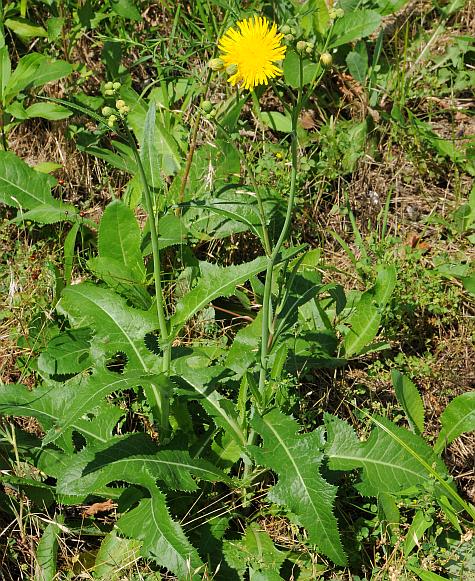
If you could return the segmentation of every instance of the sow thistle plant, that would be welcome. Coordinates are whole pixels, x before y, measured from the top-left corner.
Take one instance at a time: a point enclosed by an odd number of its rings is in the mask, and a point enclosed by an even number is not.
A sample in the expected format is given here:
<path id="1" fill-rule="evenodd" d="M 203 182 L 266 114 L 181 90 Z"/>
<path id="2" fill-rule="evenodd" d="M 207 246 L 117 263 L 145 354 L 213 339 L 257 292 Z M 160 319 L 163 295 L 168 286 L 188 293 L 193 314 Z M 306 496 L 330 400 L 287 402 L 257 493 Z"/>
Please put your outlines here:
<path id="1" fill-rule="evenodd" d="M 156 166 L 165 150 L 175 153 L 159 121 L 153 98 L 147 106 L 117 81 L 103 86 L 110 103 L 94 119 L 120 136 L 119 149 L 132 155 L 129 160 L 140 179 L 147 224 L 140 228 L 132 207 L 119 199 L 109 203 L 98 226 L 97 255 L 90 258 L 87 266 L 98 282 L 82 282 L 64 287 L 56 310 L 70 326 L 52 338 L 36 363 L 42 383 L 32 391 L 18 384 L 0 387 L 0 410 L 5 414 L 36 417 L 45 436 L 24 440 L 25 459 L 47 476 L 41 486 L 28 478 L 24 486 L 68 506 L 110 500 L 118 504 L 119 519 L 104 534 L 96 565 L 111 546 L 137 551 L 180 579 L 282 579 L 284 561 L 297 562 L 303 579 L 317 575 L 308 554 L 344 567 L 353 539 L 341 538 L 338 526 L 345 499 L 336 502 L 342 472 L 358 471 L 357 491 L 364 497 L 376 497 L 383 520 L 397 525 L 399 517 L 398 500 L 425 492 L 429 481 L 431 494 L 448 521 L 460 530 L 464 519 L 475 519 L 475 508 L 460 497 L 440 456 L 445 446 L 466 429 L 467 422 L 458 421 L 466 408 L 466 398 L 453 400 L 442 417 L 442 432 L 433 448 L 420 436 L 424 430 L 424 409 L 415 385 L 399 374 L 393 377 L 395 390 L 411 429 L 402 428 L 382 416 L 371 416 L 372 433 L 362 442 L 350 424 L 326 413 L 321 426 L 307 432 L 286 410 L 282 386 L 303 367 L 336 367 L 370 350 L 395 282 L 395 268 L 381 267 L 375 285 L 361 294 L 355 308 L 347 308 L 342 287 L 322 283 L 314 251 L 287 244 L 295 201 L 298 167 L 298 117 L 326 69 L 315 62 L 311 81 L 304 80 L 305 59 L 325 51 L 326 41 L 321 47 L 303 39 L 295 52 L 298 83 L 291 107 L 281 96 L 283 86 L 290 93 L 282 62 L 288 52 L 283 32 L 261 15 L 239 21 L 219 38 L 220 57 L 210 62 L 210 69 L 226 74 L 233 91 L 241 89 L 256 96 L 256 90 L 271 85 L 291 119 L 290 139 L 291 165 L 289 192 L 281 192 L 286 204 L 279 228 L 271 229 L 273 218 L 256 186 L 256 205 L 215 200 L 205 205 L 193 200 L 170 202 L 165 180 Z M 193 224 L 186 221 L 188 208 L 233 219 L 262 242 L 263 254 L 250 262 L 224 267 L 196 259 L 192 252 Z M 186 325 L 217 299 L 243 294 L 243 286 L 262 309 L 224 345 L 181 344 Z M 269 535 L 257 526 L 262 490 L 266 500 L 297 527 L 304 552 L 277 549 Z M 187 244 L 192 283 L 176 298 L 164 283 L 164 253 Z M 151 421 L 150 433 L 127 431 L 119 396 L 127 391 Z M 63 529 L 52 522 L 42 547 Z M 186 180 L 192 159 L 189 155 L 176 179 Z M 66 246 L 71 247 L 82 225 L 77 218 Z M 344 313 L 341 338 L 330 321 Z M 246 524 L 243 536 L 233 525 L 233 516 Z M 415 511 L 415 526 L 425 517 L 423 506 Z M 211 112 L 207 99 L 201 101 L 204 112 Z M 238 499 L 231 508 L 225 501 L 231 496 Z M 118 357 L 124 362 L 118 371 L 113 364 Z M 226 129 L 217 117 L 216 128 Z"/>

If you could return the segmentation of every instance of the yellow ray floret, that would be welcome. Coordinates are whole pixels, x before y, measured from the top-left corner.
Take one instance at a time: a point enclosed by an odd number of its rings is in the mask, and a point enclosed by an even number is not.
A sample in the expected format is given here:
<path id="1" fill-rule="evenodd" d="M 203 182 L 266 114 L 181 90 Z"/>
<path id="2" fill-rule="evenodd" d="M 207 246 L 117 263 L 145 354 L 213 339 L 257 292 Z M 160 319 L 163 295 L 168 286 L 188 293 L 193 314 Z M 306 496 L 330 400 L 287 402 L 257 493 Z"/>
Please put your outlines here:
<path id="1" fill-rule="evenodd" d="M 238 70 L 227 80 L 234 86 L 239 82 L 246 89 L 252 90 L 257 85 L 269 83 L 269 79 L 281 75 L 283 71 L 275 63 L 280 61 L 285 57 L 286 45 L 281 45 L 281 41 L 284 35 L 277 32 L 277 27 L 275 23 L 270 24 L 266 17 L 254 17 L 236 23 L 239 30 L 231 28 L 223 35 L 218 44 L 220 51 L 222 51 L 221 58 L 226 67 L 232 66 Z"/>

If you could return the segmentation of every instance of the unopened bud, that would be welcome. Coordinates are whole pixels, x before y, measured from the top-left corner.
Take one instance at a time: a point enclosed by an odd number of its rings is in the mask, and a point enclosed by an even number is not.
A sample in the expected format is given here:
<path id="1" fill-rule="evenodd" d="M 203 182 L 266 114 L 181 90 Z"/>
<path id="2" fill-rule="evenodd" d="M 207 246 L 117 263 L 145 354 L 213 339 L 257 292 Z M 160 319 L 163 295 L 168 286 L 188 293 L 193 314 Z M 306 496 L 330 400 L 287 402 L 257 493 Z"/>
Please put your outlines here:
<path id="1" fill-rule="evenodd" d="M 104 92 L 104 93 L 106 96 L 110 96 L 114 95 L 115 91 L 112 89 L 106 89 Z"/>
<path id="2" fill-rule="evenodd" d="M 202 102 L 201 106 L 204 112 L 207 114 L 211 113 L 212 110 L 213 112 L 214 107 L 212 102 L 208 100 Z"/>
<path id="3" fill-rule="evenodd" d="M 290 43 L 294 40 L 295 37 L 291 34 L 286 34 L 284 38 L 285 42 Z"/>
<path id="4" fill-rule="evenodd" d="M 117 119 L 117 116 L 115 115 L 110 115 L 109 120 L 108 118 L 107 125 L 111 128 L 112 128 Z"/>
<path id="5" fill-rule="evenodd" d="M 121 83 L 119 82 L 114 82 L 113 85 L 113 89 L 116 90 L 120 89 L 121 87 Z"/>
<path id="6" fill-rule="evenodd" d="M 229 65 L 226 68 L 226 73 L 229 75 L 233 75 L 237 73 L 238 69 L 238 65 L 234 63 Z"/>
<path id="7" fill-rule="evenodd" d="M 325 67 L 329 67 L 331 66 L 333 61 L 332 56 L 330 53 L 326 52 L 320 55 L 320 60 L 321 64 Z"/>
<path id="8" fill-rule="evenodd" d="M 119 110 L 126 106 L 125 102 L 124 101 L 120 99 L 121 100 L 117 100 L 115 104 L 116 108 Z"/>
<path id="9" fill-rule="evenodd" d="M 102 115 L 105 117 L 107 117 L 113 114 L 114 110 L 110 107 L 107 106 L 102 108 Z"/>
<path id="10" fill-rule="evenodd" d="M 336 18 L 340 18 L 344 16 L 344 10 L 341 8 L 336 8 L 334 12 L 334 17 Z"/>
<path id="11" fill-rule="evenodd" d="M 307 46 L 307 42 L 302 40 L 301 40 L 297 42 L 296 47 L 297 52 L 301 54 L 305 51 L 306 51 Z"/>
<path id="12" fill-rule="evenodd" d="M 211 70 L 216 71 L 220 71 L 224 69 L 224 63 L 222 59 L 218 58 L 213 58 L 215 59 L 211 59 L 208 63 L 208 66 Z"/>
<path id="13" fill-rule="evenodd" d="M 280 32 L 285 35 L 290 34 L 291 30 L 290 26 L 286 24 L 280 28 Z"/>
<path id="14" fill-rule="evenodd" d="M 112 90 L 113 88 L 113 83 L 111 82 L 107 82 L 106 84 L 105 82 L 104 89 L 107 90 Z"/>

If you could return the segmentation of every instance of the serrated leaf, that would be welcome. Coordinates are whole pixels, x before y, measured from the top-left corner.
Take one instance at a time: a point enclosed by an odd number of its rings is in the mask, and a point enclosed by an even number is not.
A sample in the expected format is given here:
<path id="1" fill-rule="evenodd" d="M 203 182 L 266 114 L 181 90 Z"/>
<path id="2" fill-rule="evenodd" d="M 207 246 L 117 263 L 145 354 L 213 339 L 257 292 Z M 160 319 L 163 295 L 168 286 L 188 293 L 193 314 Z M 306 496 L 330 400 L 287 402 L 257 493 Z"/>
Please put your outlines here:
<path id="1" fill-rule="evenodd" d="M 440 419 L 442 427 L 434 447 L 434 452 L 440 454 L 446 446 L 447 446 L 457 437 L 466 432 L 470 432 L 475 430 L 475 392 L 471 391 L 460 395 L 454 398 L 447 406 L 441 415 Z"/>
<path id="2" fill-rule="evenodd" d="M 154 312 L 144 311 L 129 307 L 124 299 L 112 291 L 89 283 L 81 283 L 69 287 L 64 290 L 58 305 L 58 310 L 69 318 L 74 327 L 92 327 L 94 335 L 91 341 L 91 354 L 96 362 L 101 360 L 105 361 L 106 356 L 124 352 L 127 358 L 127 367 L 148 373 L 158 368 L 159 358 L 145 347 L 145 335 L 157 329 L 158 323 Z"/>
<path id="3" fill-rule="evenodd" d="M 268 261 L 267 257 L 259 257 L 251 262 L 227 267 L 220 267 L 216 265 L 203 262 L 200 263 L 201 277 L 196 286 L 181 299 L 177 302 L 175 314 L 171 317 L 171 323 L 175 336 L 189 319 L 205 307 L 213 300 L 219 297 L 228 297 L 233 293 L 238 285 L 243 283 L 253 276 L 261 272 L 266 269 Z"/>
<path id="4" fill-rule="evenodd" d="M 375 416 L 378 425 L 386 429 L 374 428 L 367 441 L 361 442 L 351 426 L 339 418 L 326 414 L 325 421 L 328 442 L 325 451 L 329 459 L 329 467 L 333 470 L 341 470 L 362 469 L 361 480 L 358 490 L 365 496 L 375 496 L 383 492 L 396 494 L 402 490 L 415 486 L 423 486 L 432 475 L 431 464 L 442 477 L 447 476 L 447 469 L 443 463 L 421 437 L 397 426 L 385 418 Z"/>
<path id="5" fill-rule="evenodd" d="M 86 447 L 72 458 L 67 468 L 58 480 L 57 489 L 59 493 L 78 495 L 86 494 L 104 487 L 111 482 L 120 481 L 150 487 L 150 482 L 162 481 L 169 490 L 193 491 L 197 489 L 196 483 L 191 476 L 210 482 L 225 482 L 230 485 L 231 480 L 220 470 L 208 461 L 191 457 L 187 451 L 176 449 L 160 449 L 147 435 L 138 433 L 124 436 L 117 436 L 104 444 L 94 444 Z"/>
<path id="6" fill-rule="evenodd" d="M 79 373 L 91 365 L 92 361 L 89 355 L 90 341 L 92 333 L 90 329 L 77 329 L 66 331 L 55 337 L 49 342 L 46 350 L 41 353 L 38 359 L 38 366 L 40 370 L 50 375 L 65 375 L 73 373 Z"/>
<path id="7" fill-rule="evenodd" d="M 153 384 L 156 380 L 155 375 L 145 375 L 141 372 L 131 371 L 120 374 L 98 369 L 93 375 L 78 376 L 64 383 L 62 388 L 68 395 L 68 405 L 59 421 L 48 431 L 43 440 L 43 446 L 53 442 L 62 435 L 72 426 L 76 425 L 84 415 L 102 404 L 105 397 L 113 393 L 147 384 Z"/>
<path id="8" fill-rule="evenodd" d="M 286 507 L 294 514 L 298 522 L 307 529 L 309 542 L 318 545 L 319 549 L 336 563 L 342 565 L 346 563 L 346 558 L 338 532 L 338 525 L 333 512 L 333 506 L 336 493 L 336 487 L 326 482 L 319 473 L 323 457 L 323 439 L 320 430 L 300 435 L 296 434 L 301 428 L 298 423 L 275 408 L 262 417 L 256 414 L 251 422 L 252 426 L 263 438 L 262 448 L 250 447 L 249 451 L 257 462 L 275 471 L 279 477 L 279 481 L 268 493 L 269 500 Z"/>
<path id="9" fill-rule="evenodd" d="M 267 574 L 274 574 L 275 579 L 281 580 L 282 578 L 277 572 L 281 567 L 286 557 L 286 553 L 277 550 L 273 542 L 268 533 L 260 529 L 257 523 L 251 523 L 247 528 L 242 539 L 226 541 L 223 548 L 226 560 L 233 568 L 240 572 L 244 572 L 248 567 L 250 571 L 250 579 L 256 579 L 258 575 L 264 575 L 263 580 Z"/>
<path id="10" fill-rule="evenodd" d="M 147 310 L 151 307 L 152 299 L 146 288 L 146 282 L 140 284 L 136 280 L 136 275 L 125 267 L 122 262 L 113 259 L 97 256 L 90 258 L 87 262 L 87 267 L 96 277 L 104 281 L 110 289 L 112 289 L 129 300 L 132 305 L 140 309 Z"/>
<path id="11" fill-rule="evenodd" d="M 106 207 L 99 226 L 98 239 L 99 257 L 106 259 L 111 259 L 122 265 L 127 273 L 131 273 L 137 283 L 143 283 L 145 274 L 145 269 L 140 247 L 141 243 L 141 232 L 133 211 L 120 200 L 115 200 Z"/>
<path id="12" fill-rule="evenodd" d="M 420 435 L 424 430 L 424 405 L 421 397 L 416 387 L 412 381 L 397 370 L 393 369 L 391 373 L 392 381 L 398 401 L 405 413 L 412 430 Z"/>
<path id="13" fill-rule="evenodd" d="M 220 394 L 216 389 L 214 384 L 217 377 L 221 373 L 222 369 L 217 366 L 203 369 L 180 368 L 180 377 L 188 386 L 192 387 L 195 394 L 195 398 L 214 421 L 216 425 L 224 430 L 240 447 L 244 447 L 247 441 L 241 426 L 235 404 L 230 400 Z"/>
<path id="14" fill-rule="evenodd" d="M 179 524 L 172 520 L 166 506 L 165 496 L 156 488 L 151 497 L 140 501 L 138 506 L 121 517 L 117 523 L 117 529 L 125 536 L 142 541 L 141 553 L 177 575 L 179 579 L 184 579 L 192 581 L 201 581 L 204 566 L 197 552 L 188 541 Z"/>
<path id="15" fill-rule="evenodd" d="M 381 22 L 381 16 L 376 12 L 372 10 L 357 10 L 347 13 L 342 17 L 336 20 L 333 26 L 330 38 L 326 48 L 333 48 L 361 38 L 369 35 L 376 30 Z"/>
<path id="16" fill-rule="evenodd" d="M 40 215 L 41 222 L 41 212 L 47 212 L 43 219 L 51 219 L 47 217 L 53 212 L 52 222 L 57 221 L 63 217 L 66 211 L 69 218 L 76 214 L 76 208 L 53 198 L 51 194 L 51 189 L 56 183 L 55 177 L 37 172 L 12 152 L 0 151 L 0 202 L 13 207 L 29 210 L 37 209 Z M 30 219 L 35 219 L 34 214 L 30 214 Z"/>
<path id="17" fill-rule="evenodd" d="M 55 383 L 40 386 L 31 391 L 24 386 L 13 384 L 0 386 L 0 414 L 8 415 L 35 417 L 45 431 L 50 430 L 61 422 L 65 416 L 75 393 L 76 378 L 63 384 Z M 100 410 L 94 409 L 87 410 L 91 418 L 87 419 L 81 418 L 70 425 L 70 432 L 75 430 L 84 435 L 88 441 L 98 441 L 105 442 L 110 438 L 119 418 L 124 413 L 119 408 L 102 403 Z M 57 440 L 56 444 L 66 450 L 74 452 L 70 434 Z"/>

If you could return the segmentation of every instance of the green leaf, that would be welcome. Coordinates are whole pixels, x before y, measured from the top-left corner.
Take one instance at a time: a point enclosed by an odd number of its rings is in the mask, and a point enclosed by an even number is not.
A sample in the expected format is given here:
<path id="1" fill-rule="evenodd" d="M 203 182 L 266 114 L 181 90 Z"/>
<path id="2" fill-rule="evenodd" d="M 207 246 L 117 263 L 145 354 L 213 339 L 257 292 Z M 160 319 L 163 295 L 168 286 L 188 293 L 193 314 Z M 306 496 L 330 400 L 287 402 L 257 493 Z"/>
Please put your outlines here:
<path id="1" fill-rule="evenodd" d="M 421 397 L 416 387 L 410 379 L 402 374 L 397 370 L 393 369 L 391 373 L 392 381 L 398 401 L 403 409 L 409 422 L 412 431 L 416 433 L 421 434 L 424 430 L 424 405 Z"/>
<path id="2" fill-rule="evenodd" d="M 68 466 L 58 480 L 57 489 L 59 493 L 78 495 L 90 494 L 114 481 L 124 481 L 154 489 L 150 484 L 159 479 L 169 490 L 194 491 L 198 488 L 193 476 L 203 481 L 232 483 L 230 478 L 212 464 L 199 458 L 192 458 L 187 451 L 175 449 L 158 449 L 157 444 L 144 434 L 136 433 L 123 436 L 116 436 L 104 444 L 95 443 L 85 448 L 68 462 Z"/>
<path id="3" fill-rule="evenodd" d="M 470 432 L 475 430 L 475 392 L 471 391 L 460 395 L 454 398 L 446 407 L 440 418 L 442 427 L 433 450 L 438 454 L 456 438 L 466 432 Z"/>
<path id="4" fill-rule="evenodd" d="M 294 514 L 298 523 L 306 528 L 309 542 L 318 545 L 319 549 L 337 564 L 342 565 L 346 564 L 346 557 L 339 537 L 337 521 L 333 513 L 333 506 L 336 493 L 336 487 L 326 482 L 321 476 L 319 471 L 323 458 L 323 438 L 320 430 L 301 435 L 296 434 L 301 428 L 296 421 L 275 409 L 261 417 L 256 414 L 251 423 L 254 428 L 263 438 L 262 448 L 250 447 L 249 451 L 257 462 L 275 471 L 279 477 L 279 481 L 268 494 L 269 500 L 286 507 Z"/>
<path id="5" fill-rule="evenodd" d="M 110 372 L 106 370 L 100 370 L 91 375 L 76 377 L 63 384 L 62 388 L 69 396 L 68 408 L 64 410 L 60 419 L 49 431 L 43 439 L 44 445 L 54 442 L 58 438 L 72 426 L 77 425 L 80 419 L 88 413 L 101 405 L 105 397 L 113 393 L 136 387 L 140 385 L 154 383 L 155 376 L 147 376 L 142 373 L 134 371 L 121 374 Z"/>
<path id="6" fill-rule="evenodd" d="M 174 175 L 181 167 L 182 159 L 175 139 L 159 120 L 155 118 L 155 125 L 152 130 L 153 135 L 146 138 L 149 144 L 149 156 L 158 166 L 153 170 L 157 172 L 157 176 L 161 171 L 165 175 Z M 144 143 L 145 126 L 148 112 L 150 108 L 142 101 L 136 92 L 129 88 L 123 87 L 120 94 L 122 98 L 130 108 L 128 115 L 128 121 L 140 144 Z"/>
<path id="7" fill-rule="evenodd" d="M 343 45 L 358 39 L 369 35 L 377 29 L 381 22 L 381 17 L 377 12 L 370 10 L 354 10 L 356 11 L 346 13 L 343 17 L 336 20 L 333 27 L 327 48 L 332 48 Z"/>
<path id="8" fill-rule="evenodd" d="M 287 84 L 288 84 L 293 88 L 299 88 L 300 84 L 300 73 L 299 56 L 294 50 L 287 50 L 283 65 L 284 77 Z M 302 68 L 303 66 L 302 83 L 302 87 L 309 83 L 315 78 L 318 71 L 318 65 L 308 59 L 303 59 Z"/>
<path id="9" fill-rule="evenodd" d="M 110 0 L 111 7 L 114 12 L 120 16 L 130 20 L 139 21 L 141 20 L 141 15 L 137 8 L 135 4 L 132 0 Z"/>
<path id="10" fill-rule="evenodd" d="M 166 506 L 165 496 L 156 488 L 150 498 L 142 499 L 138 506 L 121 517 L 116 524 L 118 530 L 125 536 L 142 541 L 141 553 L 177 575 L 179 579 L 194 581 L 202 581 L 203 564 L 196 550 L 189 543 L 179 524 L 172 520 Z"/>
<path id="11" fill-rule="evenodd" d="M 0 413 L 4 415 L 35 417 L 39 422 L 45 432 L 51 430 L 62 422 L 67 415 L 70 405 L 77 391 L 78 379 L 74 378 L 63 384 L 51 382 L 38 387 L 31 391 L 24 386 L 13 384 L 0 386 Z M 103 402 L 100 408 L 87 410 L 89 415 L 87 419 L 81 418 L 70 424 L 70 429 L 68 434 L 58 438 L 56 444 L 62 448 L 71 452 L 75 450 L 72 442 L 71 435 L 74 430 L 84 435 L 87 441 L 94 441 L 107 442 L 112 436 L 112 431 L 115 427 L 119 418 L 123 415 L 123 411 Z"/>
<path id="12" fill-rule="evenodd" d="M 7 103 L 22 91 L 28 88 L 41 86 L 49 82 L 57 80 L 70 74 L 73 69 L 72 65 L 64 61 L 53 61 L 40 53 L 32 53 L 25 56 L 20 59 L 5 88 L 4 94 L 4 98 Z"/>
<path id="13" fill-rule="evenodd" d="M 55 203 L 59 203 L 58 207 L 46 204 L 34 208 L 26 212 L 22 212 L 15 218 L 10 221 L 13 223 L 19 224 L 28 220 L 35 221 L 42 224 L 53 224 L 62 221 L 74 221 L 76 214 L 76 210 L 71 205 L 65 204 L 61 206 L 61 202 L 54 200 Z"/>
<path id="14" fill-rule="evenodd" d="M 229 565 L 238 571 L 243 573 L 248 567 L 250 570 L 250 579 L 257 579 L 256 572 L 265 575 L 260 579 L 265 579 L 268 573 L 274 574 L 274 578 L 278 580 L 284 579 L 278 573 L 286 557 L 286 553 L 277 550 L 271 538 L 268 533 L 260 529 L 258 523 L 251 523 L 247 528 L 242 539 L 237 541 L 234 540 L 226 541 L 223 548 L 224 555 Z"/>
<path id="15" fill-rule="evenodd" d="M 10 78 L 11 74 L 11 64 L 8 51 L 8 47 L 4 44 L 0 49 L 0 102 L 4 103 L 3 102 L 4 98 L 5 88 Z"/>
<path id="16" fill-rule="evenodd" d="M 292 129 L 292 121 L 290 117 L 283 114 L 277 111 L 271 111 L 267 112 L 261 112 L 261 118 L 263 123 L 275 131 L 286 133 L 291 133 Z"/>
<path id="17" fill-rule="evenodd" d="M 368 69 L 368 65 L 367 58 L 365 59 L 362 55 L 355 51 L 353 51 L 347 54 L 346 61 L 349 71 L 353 78 L 363 85 L 366 80 L 366 76 Z"/>
<path id="18" fill-rule="evenodd" d="M 57 566 L 58 538 L 60 531 L 59 525 L 55 522 L 50 522 L 46 527 L 38 544 L 36 552 L 36 565 L 35 580 L 40 581 L 54 581 L 56 576 Z"/>
<path id="19" fill-rule="evenodd" d="M 159 328 L 155 312 L 144 311 L 130 307 L 123 298 L 112 291 L 90 283 L 85 282 L 65 288 L 57 307 L 60 312 L 68 317 L 75 328 L 90 327 L 94 330 L 94 335 L 91 341 L 91 354 L 97 364 L 101 359 L 104 363 L 107 355 L 111 356 L 117 353 L 124 353 L 127 358 L 127 367 L 147 373 L 159 368 L 159 358 L 145 346 L 145 335 Z"/>
<path id="20" fill-rule="evenodd" d="M 194 389 L 195 397 L 208 414 L 214 421 L 216 425 L 224 430 L 240 447 L 244 447 L 247 441 L 242 429 L 238 416 L 235 405 L 232 401 L 221 395 L 213 386 L 215 376 L 221 372 L 216 365 L 214 368 L 204 369 L 196 369 L 188 368 L 180 369 L 180 376 L 183 381 Z"/>
<path id="21" fill-rule="evenodd" d="M 367 291 L 362 295 L 360 300 L 349 317 L 345 322 L 350 328 L 344 339 L 343 345 L 345 350 L 345 357 L 350 358 L 360 353 L 377 335 L 381 321 L 381 314 L 379 309 L 374 303 L 373 292 Z"/>
<path id="22" fill-rule="evenodd" d="M 416 545 L 419 546 L 419 542 L 425 532 L 434 522 L 432 518 L 424 513 L 422 510 L 418 510 L 415 514 L 403 545 L 403 549 L 404 557 L 408 558 L 408 556 Z"/>
<path id="23" fill-rule="evenodd" d="M 377 277 L 374 286 L 372 290 L 374 301 L 379 307 L 384 307 L 389 301 L 395 288 L 397 278 L 395 266 L 393 265 L 378 264 L 377 269 Z"/>
<path id="24" fill-rule="evenodd" d="M 46 350 L 41 353 L 38 359 L 38 366 L 40 370 L 50 375 L 64 375 L 81 372 L 92 364 L 92 360 L 89 355 L 90 341 L 92 334 L 90 329 L 78 329 L 66 331 L 55 337 L 49 342 Z"/>
<path id="25" fill-rule="evenodd" d="M 40 219 L 64 217 L 73 217 L 76 213 L 76 208 L 53 198 L 51 194 L 51 187 L 56 184 L 55 178 L 49 175 L 40 173 L 36 171 L 11 152 L 0 151 L 0 202 L 13 207 L 37 211 L 30 215 L 30 219 L 35 219 L 35 215 Z"/>
<path id="26" fill-rule="evenodd" d="M 143 141 L 140 150 L 140 155 L 147 183 L 151 193 L 156 197 L 163 187 L 163 179 L 161 173 L 161 162 L 159 154 L 156 147 L 156 107 L 155 102 L 151 101 L 146 115 L 143 131 Z"/>
<path id="27" fill-rule="evenodd" d="M 141 232 L 133 211 L 120 200 L 115 200 L 108 205 L 101 219 L 99 227 L 98 239 L 99 257 L 106 259 L 111 259 L 122 265 L 127 273 L 132 274 L 134 280 L 139 283 L 143 283 L 145 276 L 145 269 L 140 246 L 141 244 Z"/>
<path id="28" fill-rule="evenodd" d="M 107 579 L 107 581 L 121 581 L 127 573 L 138 560 L 140 553 L 140 547 L 141 543 L 135 539 L 127 539 L 117 536 L 116 532 L 112 531 L 105 536 L 101 544 L 95 560 L 94 570 L 94 574 L 97 579 Z"/>
<path id="29" fill-rule="evenodd" d="M 152 303 L 152 298 L 147 290 L 145 280 L 141 283 L 137 282 L 137 273 L 133 273 L 120 261 L 104 257 L 99 256 L 91 258 L 87 261 L 87 265 L 90 271 L 98 278 L 104 281 L 110 289 L 112 289 L 129 300 L 132 305 L 143 310 L 148 310 Z"/>
<path id="30" fill-rule="evenodd" d="M 32 38 L 43 37 L 47 37 L 47 33 L 45 29 L 41 26 L 35 24 L 31 22 L 24 18 L 15 18 L 13 19 L 9 18 L 4 21 L 5 26 L 11 30 L 16 34 L 22 39 L 28 40 Z"/>
<path id="31" fill-rule="evenodd" d="M 448 473 L 444 464 L 420 436 L 397 426 L 385 418 L 378 416 L 371 417 L 376 426 L 366 442 L 359 441 L 352 427 L 342 420 L 326 413 L 327 440 L 326 453 L 329 459 L 329 467 L 333 470 L 348 470 L 357 468 L 362 469 L 361 482 L 357 487 L 361 494 L 368 496 L 376 496 L 382 492 L 397 494 L 403 490 L 418 487 L 423 489 L 429 479 L 433 479 L 435 496 L 446 495 L 462 508 L 473 514 L 473 509 L 458 496 L 453 485 L 448 483 Z"/>
<path id="32" fill-rule="evenodd" d="M 386 16 L 392 14 L 397 11 L 401 9 L 406 3 L 407 5 L 408 0 L 377 0 L 378 11 L 381 16 Z M 461 0 L 464 1 L 466 0 Z"/>
<path id="33" fill-rule="evenodd" d="M 227 267 L 220 267 L 216 265 L 204 262 L 200 262 L 201 277 L 195 287 L 177 302 L 175 314 L 171 317 L 171 325 L 173 330 L 173 334 L 176 335 L 186 322 L 215 299 L 219 297 L 227 297 L 234 293 L 237 286 L 243 283 L 253 276 L 266 269 L 268 260 L 266 257 L 259 257 L 251 262 Z"/>
<path id="34" fill-rule="evenodd" d="M 37 117 L 42 118 L 49 120 L 59 120 L 67 118 L 71 116 L 72 112 L 64 107 L 60 105 L 53 103 L 43 102 L 35 103 L 30 106 L 25 110 L 29 118 L 33 118 Z"/>

